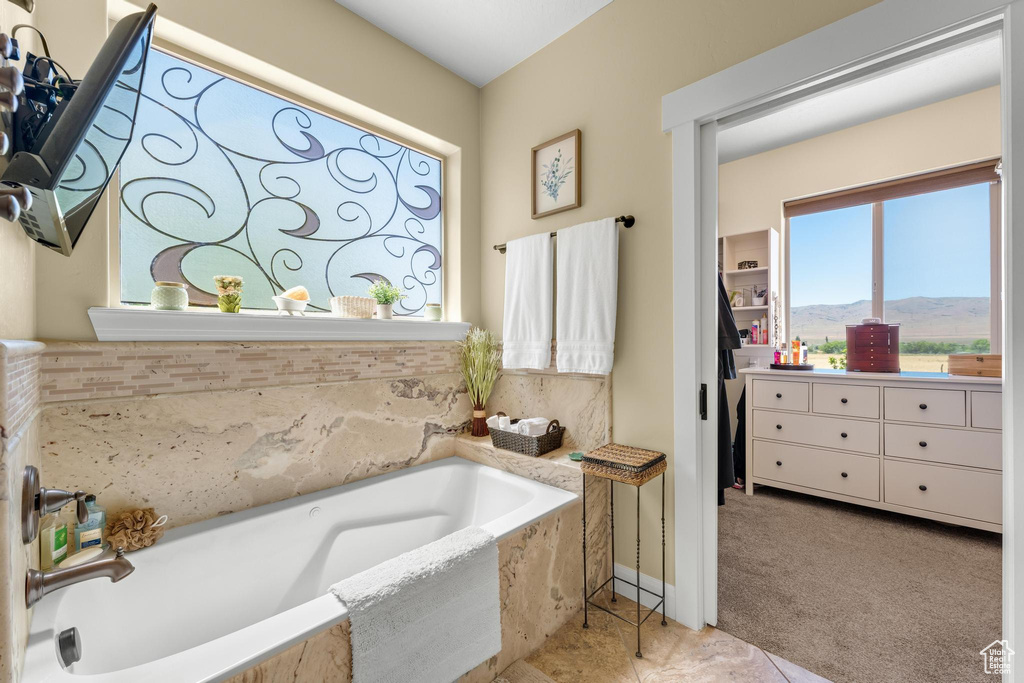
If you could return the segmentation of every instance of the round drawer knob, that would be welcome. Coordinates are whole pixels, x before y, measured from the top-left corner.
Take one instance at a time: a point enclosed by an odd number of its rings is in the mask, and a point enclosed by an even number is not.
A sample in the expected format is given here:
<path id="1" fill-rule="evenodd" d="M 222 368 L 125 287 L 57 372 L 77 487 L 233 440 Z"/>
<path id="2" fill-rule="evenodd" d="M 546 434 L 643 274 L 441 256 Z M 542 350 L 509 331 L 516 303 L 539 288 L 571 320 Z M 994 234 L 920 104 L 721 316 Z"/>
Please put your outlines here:
<path id="1" fill-rule="evenodd" d="M 919 406 L 920 409 L 923 410 L 927 409 L 927 404 L 922 403 Z"/>
<path id="2" fill-rule="evenodd" d="M 846 432 L 842 432 L 841 435 L 841 437 L 845 439 L 848 436 Z"/>
<path id="3" fill-rule="evenodd" d="M 924 491 L 928 490 L 927 489 L 927 486 L 922 484 L 923 485 L 919 485 L 919 490 Z"/>
<path id="4" fill-rule="evenodd" d="M 782 394 L 780 393 L 776 393 L 776 398 L 780 399 L 782 398 Z"/>
<path id="5" fill-rule="evenodd" d="M 842 404 L 844 404 L 848 403 L 848 399 L 846 398 L 842 398 L 841 401 Z"/>
<path id="6" fill-rule="evenodd" d="M 781 430 L 782 429 L 782 425 L 781 424 L 777 424 L 776 427 L 777 430 Z"/>
<path id="7" fill-rule="evenodd" d="M 843 478 L 847 478 L 848 477 L 848 473 L 846 472 L 842 472 L 841 475 Z"/>
<path id="8" fill-rule="evenodd" d="M 919 444 L 919 446 L 923 448 L 928 446 L 926 441 L 920 441 Z"/>
<path id="9" fill-rule="evenodd" d="M 779 466 L 783 465 L 782 464 L 782 461 L 778 460 L 780 461 L 776 461 L 776 465 Z"/>

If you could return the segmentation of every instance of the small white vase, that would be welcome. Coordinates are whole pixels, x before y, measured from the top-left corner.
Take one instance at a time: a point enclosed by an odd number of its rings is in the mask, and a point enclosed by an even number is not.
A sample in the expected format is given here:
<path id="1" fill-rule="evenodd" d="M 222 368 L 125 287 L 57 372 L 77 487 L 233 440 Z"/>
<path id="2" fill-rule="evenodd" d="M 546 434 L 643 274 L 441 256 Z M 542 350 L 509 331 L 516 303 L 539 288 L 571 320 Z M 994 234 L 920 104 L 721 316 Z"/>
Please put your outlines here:
<path id="1" fill-rule="evenodd" d="M 388 320 L 392 319 L 393 309 L 393 304 L 377 304 L 376 309 L 377 319 Z"/>

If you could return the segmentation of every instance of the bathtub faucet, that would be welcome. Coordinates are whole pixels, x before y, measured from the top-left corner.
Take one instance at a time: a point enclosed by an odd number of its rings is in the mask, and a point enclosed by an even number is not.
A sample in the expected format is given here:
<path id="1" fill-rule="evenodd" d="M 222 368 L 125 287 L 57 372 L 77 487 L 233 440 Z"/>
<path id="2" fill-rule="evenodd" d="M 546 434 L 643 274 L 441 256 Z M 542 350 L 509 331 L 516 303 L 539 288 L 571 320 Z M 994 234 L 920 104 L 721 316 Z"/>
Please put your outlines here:
<path id="1" fill-rule="evenodd" d="M 87 580 L 105 577 L 116 583 L 130 574 L 136 569 L 129 560 L 125 558 L 123 548 L 118 547 L 116 551 L 108 549 L 96 559 L 87 563 L 71 567 L 44 572 L 29 568 L 26 579 L 26 606 L 31 607 L 44 596 L 59 589 Z"/>

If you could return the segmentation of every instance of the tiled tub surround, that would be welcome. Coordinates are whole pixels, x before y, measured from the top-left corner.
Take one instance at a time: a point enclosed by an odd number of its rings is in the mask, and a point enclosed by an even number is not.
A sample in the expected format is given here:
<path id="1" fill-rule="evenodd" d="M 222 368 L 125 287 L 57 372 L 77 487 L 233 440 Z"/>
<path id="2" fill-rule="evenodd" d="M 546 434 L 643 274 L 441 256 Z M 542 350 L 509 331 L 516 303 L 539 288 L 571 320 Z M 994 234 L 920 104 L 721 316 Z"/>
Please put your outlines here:
<path id="1" fill-rule="evenodd" d="M 582 478 L 567 452 L 595 448 L 610 439 L 610 378 L 549 372 L 502 372 L 488 405 L 490 411 L 555 417 L 568 428 L 564 448 L 538 459 L 491 448 L 489 440 L 457 435 L 472 414 L 458 375 L 454 343 L 229 343 L 56 343 L 50 345 L 42 359 L 43 419 L 42 467 L 44 479 L 54 486 L 72 486 L 98 493 L 110 512 L 145 504 L 171 516 L 170 526 L 178 526 L 444 458 L 452 454 L 581 494 Z M 500 542 L 503 653 L 474 671 L 470 680 L 490 680 L 513 661 L 531 652 L 582 606 L 581 503 L 576 503 Z M 298 674 L 333 680 L 348 664 L 348 644 L 338 642 L 347 621 L 292 649 L 305 655 L 286 652 L 239 676 L 239 680 L 278 680 L 258 676 Z M 608 575 L 610 554 L 605 481 L 587 483 L 589 574 L 593 586 Z"/>
<path id="2" fill-rule="evenodd" d="M 168 532 L 161 544 L 132 555 L 139 571 L 124 583 L 88 582 L 64 590 L 37 606 L 26 667 L 26 675 L 62 677 L 50 639 L 55 632 L 76 624 L 87 644 L 82 661 L 75 666 L 74 676 L 103 675 L 106 681 L 164 680 L 171 671 L 178 680 L 203 681 L 234 672 L 279 647 L 298 647 L 259 664 L 237 680 L 348 680 L 350 656 L 345 641 L 345 607 L 326 591 L 337 580 L 469 524 L 478 524 L 499 538 L 502 653 L 478 666 L 465 680 L 488 681 L 512 662 L 528 654 L 577 612 L 581 602 L 580 501 L 566 492 L 453 458 Z M 237 563 L 235 559 L 261 543 L 272 549 L 259 562 Z M 128 633 L 113 624 L 127 620 L 136 625 Z M 146 609 L 150 616 L 130 617 L 137 609 Z M 476 492 L 469 496 L 450 496 L 448 492 Z"/>
<path id="3" fill-rule="evenodd" d="M 316 491 L 453 455 L 455 436 L 469 420 L 471 408 L 458 375 L 444 374 L 418 378 L 359 380 L 320 384 L 212 391 L 49 404 L 43 409 L 43 478 L 55 486 L 72 486 L 97 494 L 110 512 L 148 505 L 169 516 L 169 526 L 174 527 Z"/>
<path id="4" fill-rule="evenodd" d="M 25 465 L 39 465 L 39 406 L 38 375 L 39 355 L 44 347 L 42 343 L 0 340 L 0 460 L 0 567 L 0 649 L 0 681 L 16 681 L 20 679 L 24 649 L 27 638 L 30 613 L 25 607 L 24 578 L 28 566 L 37 567 L 38 541 L 27 546 L 22 543 L 20 525 L 21 479 Z"/>

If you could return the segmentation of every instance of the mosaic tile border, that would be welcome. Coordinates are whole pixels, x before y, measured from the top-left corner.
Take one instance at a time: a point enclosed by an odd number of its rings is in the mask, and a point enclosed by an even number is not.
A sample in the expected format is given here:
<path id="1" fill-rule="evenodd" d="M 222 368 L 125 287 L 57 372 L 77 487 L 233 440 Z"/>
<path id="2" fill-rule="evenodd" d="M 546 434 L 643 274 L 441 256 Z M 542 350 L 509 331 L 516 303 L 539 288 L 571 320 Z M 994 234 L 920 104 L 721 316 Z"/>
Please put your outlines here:
<path id="1" fill-rule="evenodd" d="M 41 395 L 43 403 L 88 399 L 140 396 L 157 394 L 331 382 L 451 373 L 458 371 L 455 342 L 370 343 L 354 342 L 50 342 L 41 358 Z"/>
<path id="2" fill-rule="evenodd" d="M 36 342 L 0 340 L 0 427 L 7 437 L 13 437 L 28 421 L 40 403 L 40 354 L 45 348 L 44 344 Z"/>
<path id="3" fill-rule="evenodd" d="M 50 341 L 37 361 L 40 379 L 38 390 L 43 403 L 202 391 L 431 375 L 458 372 L 457 342 L 77 342 Z M 551 366 L 545 370 L 502 370 L 511 375 L 543 375 L 569 378 L 606 380 L 606 376 L 558 373 L 554 366 L 554 342 Z"/>

